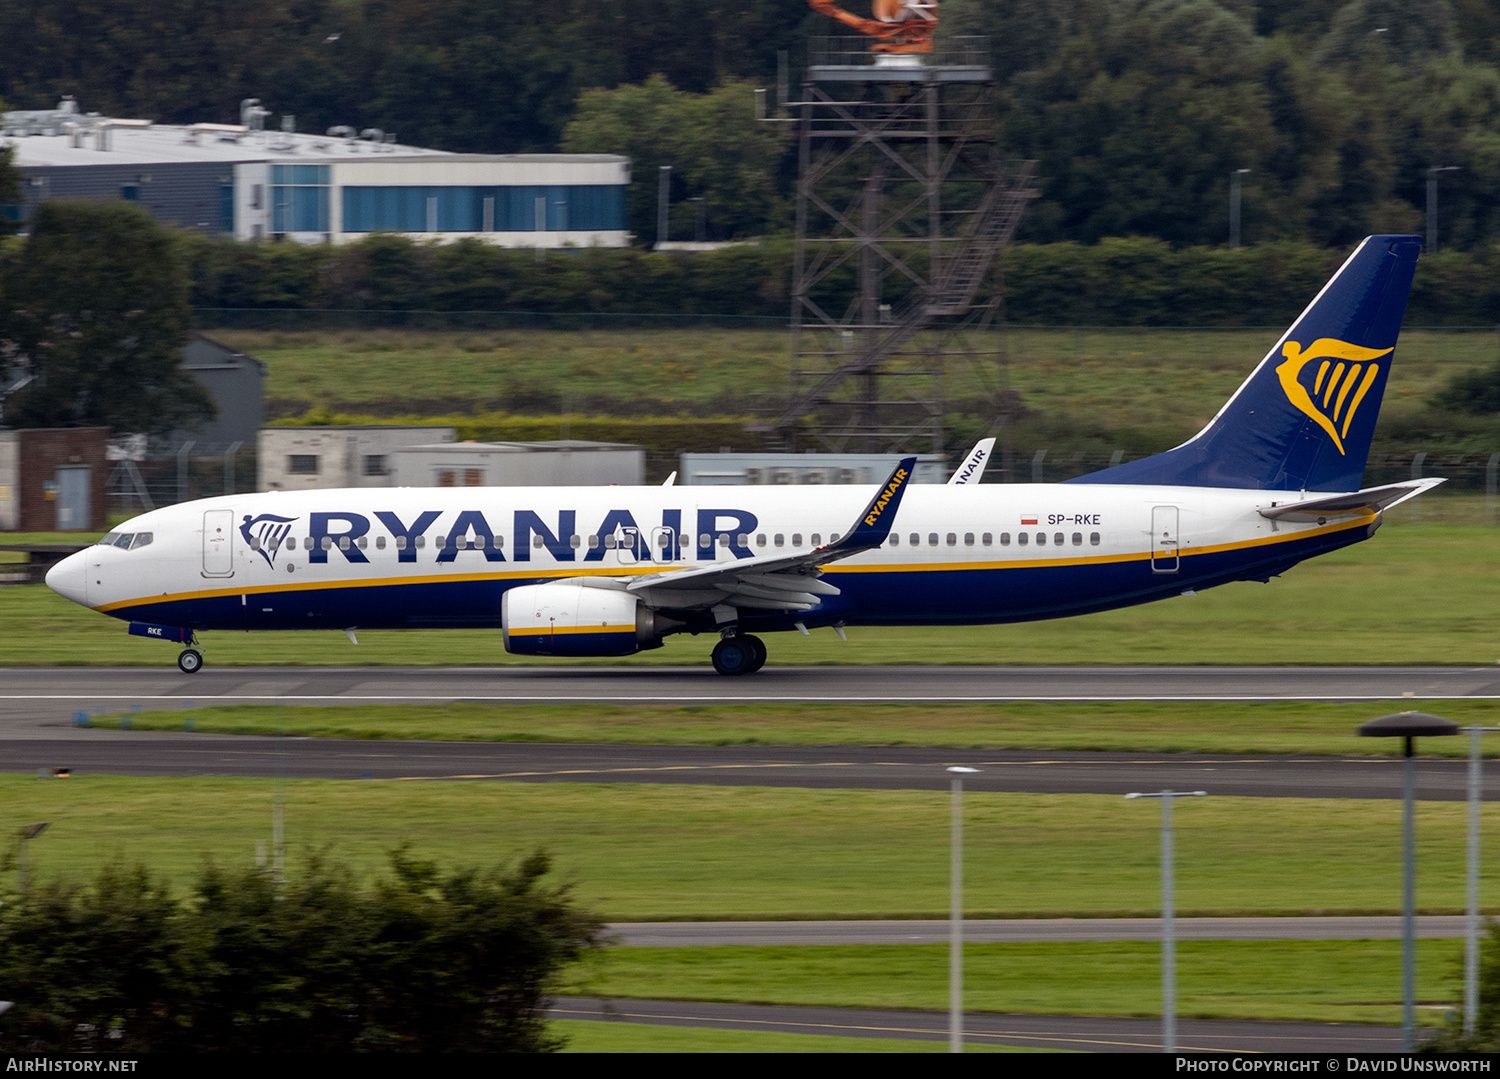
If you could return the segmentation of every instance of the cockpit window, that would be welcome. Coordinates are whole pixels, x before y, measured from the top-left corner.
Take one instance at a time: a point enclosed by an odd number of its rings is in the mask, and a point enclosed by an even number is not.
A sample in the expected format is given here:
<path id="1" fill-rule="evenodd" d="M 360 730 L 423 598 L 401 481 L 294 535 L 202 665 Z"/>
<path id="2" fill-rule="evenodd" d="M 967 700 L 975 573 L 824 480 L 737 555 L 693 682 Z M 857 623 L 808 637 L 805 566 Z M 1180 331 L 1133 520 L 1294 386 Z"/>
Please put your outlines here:
<path id="1" fill-rule="evenodd" d="M 136 533 L 112 532 L 107 534 L 98 541 L 98 545 L 113 546 L 123 550 L 139 549 L 153 542 L 153 533 L 148 532 Z"/>

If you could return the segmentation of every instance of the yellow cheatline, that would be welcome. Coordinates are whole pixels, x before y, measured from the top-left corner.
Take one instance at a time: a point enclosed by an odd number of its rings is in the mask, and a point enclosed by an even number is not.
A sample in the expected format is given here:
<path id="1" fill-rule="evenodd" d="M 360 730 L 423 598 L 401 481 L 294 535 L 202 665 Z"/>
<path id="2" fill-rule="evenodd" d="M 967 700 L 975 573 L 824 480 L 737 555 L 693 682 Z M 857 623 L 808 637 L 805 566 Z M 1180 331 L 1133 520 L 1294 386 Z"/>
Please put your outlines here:
<path id="1" fill-rule="evenodd" d="M 559 626 L 511 628 L 506 631 L 513 636 L 556 635 L 601 634 L 636 634 L 635 625 L 605 625 L 603 626 Z"/>

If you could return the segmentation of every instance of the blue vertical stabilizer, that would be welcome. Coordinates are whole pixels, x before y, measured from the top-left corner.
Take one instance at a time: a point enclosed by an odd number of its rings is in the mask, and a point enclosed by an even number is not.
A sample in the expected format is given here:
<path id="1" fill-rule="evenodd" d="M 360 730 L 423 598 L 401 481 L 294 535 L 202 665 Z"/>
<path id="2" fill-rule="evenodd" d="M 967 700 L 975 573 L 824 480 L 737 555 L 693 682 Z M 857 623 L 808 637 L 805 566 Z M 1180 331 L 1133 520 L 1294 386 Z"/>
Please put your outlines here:
<path id="1" fill-rule="evenodd" d="M 1370 236 L 1360 245 L 1203 432 L 1179 447 L 1156 455 L 1077 478 L 1067 482 L 1198 486 L 1272 490 L 1355 491 L 1360 487 L 1421 244 L 1419 236 Z"/>

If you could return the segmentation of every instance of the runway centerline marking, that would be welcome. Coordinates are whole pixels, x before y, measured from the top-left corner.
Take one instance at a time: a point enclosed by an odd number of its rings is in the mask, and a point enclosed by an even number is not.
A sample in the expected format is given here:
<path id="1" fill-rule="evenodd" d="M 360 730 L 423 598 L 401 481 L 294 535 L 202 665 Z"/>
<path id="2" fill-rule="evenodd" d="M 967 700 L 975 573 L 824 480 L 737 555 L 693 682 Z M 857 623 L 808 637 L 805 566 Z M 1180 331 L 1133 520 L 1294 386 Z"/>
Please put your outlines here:
<path id="1" fill-rule="evenodd" d="M 1182 702 L 1271 703 L 1295 701 L 1359 703 L 1398 700 L 1500 700 L 1500 695 L 1439 693 L 1407 695 L 1384 694 L 1366 695 L 1341 694 L 1327 695 L 1290 693 L 1251 695 L 1202 694 L 1019 695 L 1015 694 L 968 695 L 854 696 L 803 695 L 798 694 L 745 696 L 648 694 L 640 695 L 605 694 L 590 696 L 552 694 L 436 695 L 406 694 L 217 694 L 200 692 L 173 694 L 116 693 L 112 694 L 0 694 L 0 701 L 193 701 L 200 707 L 212 706 L 207 702 L 312 702 L 489 703 L 597 704 L 601 703 L 668 704 L 874 703 L 1049 703 Z"/>

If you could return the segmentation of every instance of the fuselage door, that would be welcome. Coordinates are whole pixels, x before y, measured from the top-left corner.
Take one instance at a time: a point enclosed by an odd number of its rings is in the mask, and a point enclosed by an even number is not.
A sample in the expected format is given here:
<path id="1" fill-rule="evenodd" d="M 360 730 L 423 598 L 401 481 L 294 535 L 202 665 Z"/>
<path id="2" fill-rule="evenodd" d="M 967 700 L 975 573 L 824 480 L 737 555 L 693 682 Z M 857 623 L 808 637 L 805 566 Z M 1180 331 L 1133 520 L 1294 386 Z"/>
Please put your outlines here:
<path id="1" fill-rule="evenodd" d="M 669 563 L 677 561 L 677 533 L 676 529 L 669 527 L 652 528 L 649 547 L 646 557 L 656 562 Z"/>
<path id="2" fill-rule="evenodd" d="M 622 526 L 617 531 L 615 538 L 618 561 L 621 565 L 634 565 L 638 562 L 641 540 L 639 531 L 636 527 Z M 647 558 L 651 557 L 647 552 Z"/>
<path id="3" fill-rule="evenodd" d="M 1152 508 L 1151 566 L 1154 573 L 1178 573 L 1180 561 L 1179 552 L 1179 509 L 1175 506 L 1157 506 Z"/>
<path id="4" fill-rule="evenodd" d="M 202 545 L 203 577 L 228 577 L 233 575 L 233 511 L 229 509 L 205 511 L 203 515 L 203 536 Z"/>

